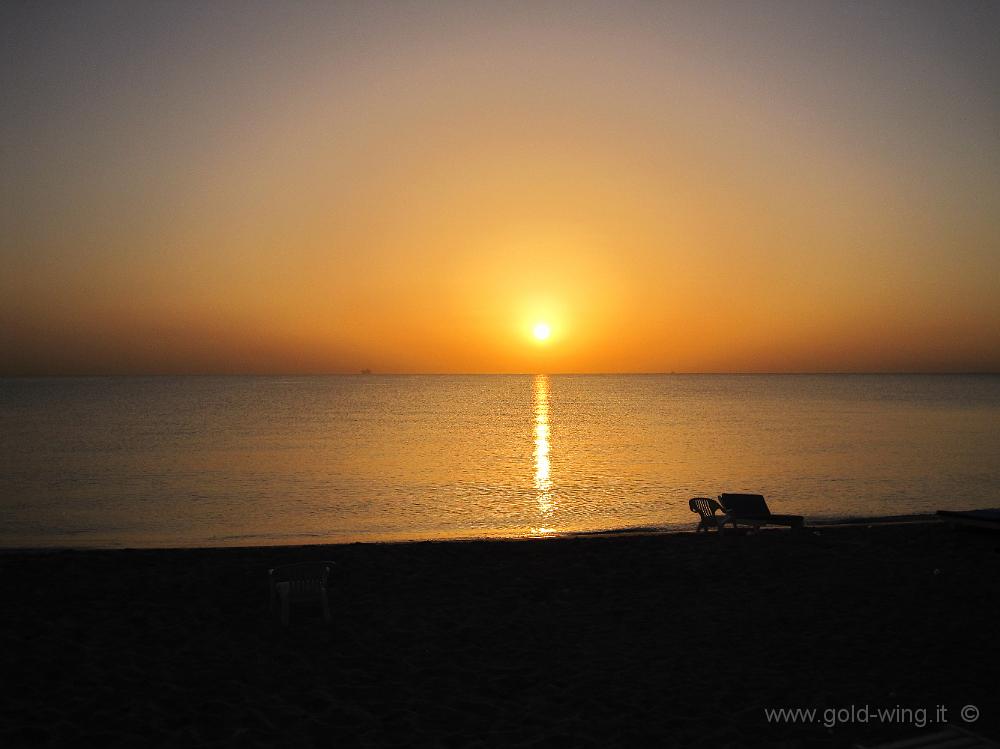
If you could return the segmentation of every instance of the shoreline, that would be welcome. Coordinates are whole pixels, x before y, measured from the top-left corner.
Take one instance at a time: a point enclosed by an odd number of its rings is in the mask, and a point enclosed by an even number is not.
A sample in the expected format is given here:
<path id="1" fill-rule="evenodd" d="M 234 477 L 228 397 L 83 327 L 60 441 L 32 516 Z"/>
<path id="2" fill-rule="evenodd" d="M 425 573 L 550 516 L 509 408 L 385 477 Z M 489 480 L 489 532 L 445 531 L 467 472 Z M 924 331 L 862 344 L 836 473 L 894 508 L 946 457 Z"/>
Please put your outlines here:
<path id="1" fill-rule="evenodd" d="M 659 526 L 639 526 L 579 531 L 560 531 L 542 534 L 479 536 L 459 536 L 382 540 L 318 541 L 314 543 L 228 544 L 177 546 L 166 545 L 162 546 L 100 545 L 0 546 L 0 556 L 21 553 L 42 553 L 66 551 L 82 552 L 91 551 L 155 550 L 168 551 L 231 549 L 299 548 L 323 546 L 336 547 L 362 545 L 495 542 L 516 541 L 537 541 L 578 538 L 651 535 L 658 536 L 693 533 L 697 523 L 695 519 L 689 523 L 682 523 Z M 832 518 L 806 519 L 806 529 L 813 528 L 817 529 L 874 525 L 936 523 L 943 522 L 933 513 L 913 513 L 904 515 L 850 516 Z M 785 530 L 778 527 L 766 527 L 767 532 Z"/>

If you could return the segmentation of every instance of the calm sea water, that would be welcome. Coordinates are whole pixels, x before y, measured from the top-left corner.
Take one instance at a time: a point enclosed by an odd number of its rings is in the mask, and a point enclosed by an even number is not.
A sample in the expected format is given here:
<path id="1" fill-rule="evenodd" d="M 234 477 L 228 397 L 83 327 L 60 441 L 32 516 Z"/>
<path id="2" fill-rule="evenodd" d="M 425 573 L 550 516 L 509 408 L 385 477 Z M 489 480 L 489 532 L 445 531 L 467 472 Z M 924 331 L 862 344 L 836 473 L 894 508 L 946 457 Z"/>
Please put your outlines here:
<path id="1" fill-rule="evenodd" d="M 395 376 L 0 379 L 0 546 L 191 546 L 527 535 L 653 525 L 694 527 L 686 499 L 737 490 L 764 493 L 774 511 L 804 514 L 813 519 L 1000 506 L 1000 376 L 550 376 Z"/>

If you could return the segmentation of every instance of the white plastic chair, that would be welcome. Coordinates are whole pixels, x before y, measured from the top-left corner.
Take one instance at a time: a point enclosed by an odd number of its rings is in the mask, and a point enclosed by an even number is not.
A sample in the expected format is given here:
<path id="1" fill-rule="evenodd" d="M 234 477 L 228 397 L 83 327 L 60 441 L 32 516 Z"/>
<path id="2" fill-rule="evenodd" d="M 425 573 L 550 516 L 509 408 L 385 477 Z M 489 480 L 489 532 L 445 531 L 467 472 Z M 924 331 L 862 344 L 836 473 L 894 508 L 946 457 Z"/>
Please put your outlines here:
<path id="1" fill-rule="evenodd" d="M 291 564 L 269 569 L 270 607 L 272 614 L 280 610 L 280 617 L 283 625 L 289 625 L 292 604 L 321 604 L 324 620 L 329 623 L 332 619 L 328 590 L 335 563 L 330 561 Z"/>

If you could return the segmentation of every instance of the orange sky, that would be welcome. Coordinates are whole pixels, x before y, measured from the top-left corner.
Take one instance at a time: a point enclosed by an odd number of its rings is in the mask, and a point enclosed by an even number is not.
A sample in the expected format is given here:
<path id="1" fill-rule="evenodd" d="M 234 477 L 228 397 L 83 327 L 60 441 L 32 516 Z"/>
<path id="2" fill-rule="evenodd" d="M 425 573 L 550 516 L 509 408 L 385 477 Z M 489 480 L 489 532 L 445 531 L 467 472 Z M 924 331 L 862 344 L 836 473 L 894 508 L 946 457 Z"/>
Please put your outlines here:
<path id="1" fill-rule="evenodd" d="M 17 8 L 5 19 L 15 63 L 3 70 L 3 119 L 0 310 L 0 374 L 391 372 L 852 371 L 1000 371 L 1000 64 L 993 34 L 999 14 L 995 5 L 937 6 L 761 3 L 659 7 L 623 4 L 392 4 L 279 10 L 269 6 Z M 530 337 L 535 321 L 549 321 L 554 336 L 542 346 Z"/>

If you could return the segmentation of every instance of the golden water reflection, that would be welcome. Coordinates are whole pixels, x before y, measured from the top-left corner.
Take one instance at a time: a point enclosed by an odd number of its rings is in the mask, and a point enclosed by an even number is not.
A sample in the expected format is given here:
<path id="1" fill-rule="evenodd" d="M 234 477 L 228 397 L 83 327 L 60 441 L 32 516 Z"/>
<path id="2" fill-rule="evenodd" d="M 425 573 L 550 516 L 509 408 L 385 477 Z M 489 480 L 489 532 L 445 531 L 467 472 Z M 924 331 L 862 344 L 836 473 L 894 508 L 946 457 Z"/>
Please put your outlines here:
<path id="1" fill-rule="evenodd" d="M 550 448 L 549 397 L 549 381 L 547 375 L 535 375 L 533 386 L 534 390 L 534 414 L 535 418 L 534 439 L 534 464 L 535 468 L 534 483 L 539 513 L 542 519 L 548 518 L 553 514 L 556 504 L 552 490 L 552 482 L 550 474 Z M 551 529 L 541 528 L 535 532 L 551 532 Z"/>

